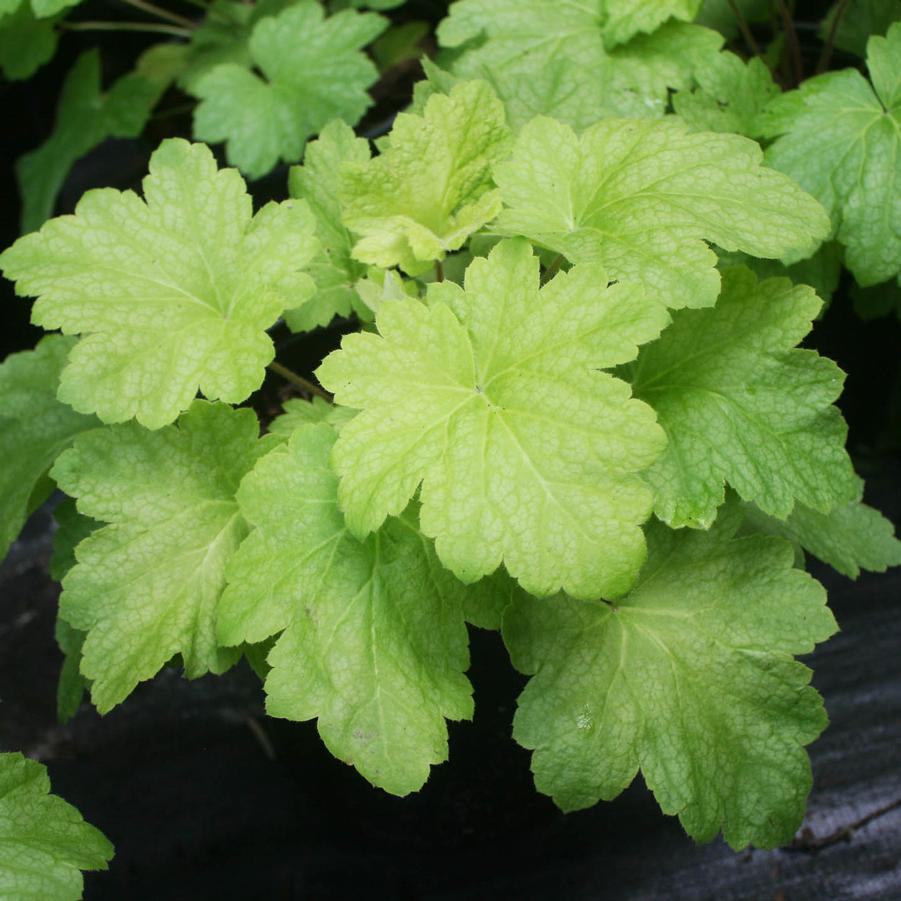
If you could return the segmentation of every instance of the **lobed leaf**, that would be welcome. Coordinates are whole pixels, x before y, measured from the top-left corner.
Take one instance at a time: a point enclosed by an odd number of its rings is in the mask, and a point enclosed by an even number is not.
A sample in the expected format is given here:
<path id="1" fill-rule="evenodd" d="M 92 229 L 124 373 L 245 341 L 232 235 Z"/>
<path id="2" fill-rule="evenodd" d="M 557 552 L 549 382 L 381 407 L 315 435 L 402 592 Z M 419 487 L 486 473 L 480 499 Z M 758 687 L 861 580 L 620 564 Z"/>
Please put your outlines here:
<path id="1" fill-rule="evenodd" d="M 715 268 L 716 257 L 705 241 L 731 251 L 739 250 L 761 257 L 808 256 L 828 234 L 829 222 L 821 206 L 785 176 L 760 166 L 762 154 L 756 142 L 734 135 L 689 132 L 685 124 L 675 119 L 661 121 L 609 119 L 597 123 L 579 137 L 568 126 L 547 118 L 537 118 L 521 131 L 510 160 L 495 166 L 494 174 L 506 207 L 494 226 L 502 234 L 521 235 L 574 261 L 603 263 L 612 278 L 640 281 L 650 296 L 673 308 L 713 306 L 721 282 Z"/>
<path id="2" fill-rule="evenodd" d="M 514 739 L 533 751 L 532 766 L 537 787 L 567 811 L 617 797 L 640 772 L 665 813 L 678 816 L 689 836 L 707 842 L 721 830 L 730 847 L 774 847 L 789 840 L 800 823 L 811 782 L 810 764 L 803 748 L 817 737 L 828 721 L 819 695 L 809 684 L 811 672 L 791 655 L 808 653 L 837 629 L 820 584 L 794 568 L 790 544 L 767 537 L 734 538 L 740 517 L 730 510 L 707 532 L 674 532 L 655 522 L 648 530 L 649 558 L 633 591 L 615 604 L 579 601 L 562 596 L 549 600 L 522 597 L 505 614 L 503 635 L 516 668 L 533 676 L 520 698 L 514 721 Z"/>
<path id="3" fill-rule="evenodd" d="M 396 117 L 389 142 L 379 157 L 343 166 L 341 174 L 341 200 L 344 224 L 360 237 L 352 251 L 357 260 L 385 268 L 398 266 L 411 275 L 420 274 L 451 251 L 461 248 L 468 238 L 500 212 L 500 198 L 491 181 L 490 165 L 505 155 L 509 145 L 509 132 L 505 123 L 503 107 L 485 82 L 458 83 L 447 95 L 433 94 L 426 103 L 422 115 L 402 113 Z"/>
<path id="4" fill-rule="evenodd" d="M 845 248 L 845 263 L 861 286 L 871 286 L 901 274 L 901 76 L 901 21 L 890 28 L 886 37 L 873 36 L 868 43 L 868 63 L 872 84 L 856 70 L 848 69 L 810 78 L 797 90 L 775 98 L 757 120 L 762 135 L 776 139 L 765 153 L 768 164 L 786 173 L 821 202 L 831 215 L 834 233 Z"/>
<path id="5" fill-rule="evenodd" d="M 275 445 L 271 440 L 258 441 L 258 424 L 253 412 L 197 400 L 177 424 L 152 433 L 131 422 L 85 433 L 56 463 L 52 474 L 64 491 L 77 499 L 79 512 L 105 524 L 77 545 L 77 563 L 64 578 L 59 614 L 70 626 L 87 633 L 82 652 L 81 673 L 91 681 L 91 699 L 102 714 L 126 698 L 138 683 L 151 678 L 176 655 L 180 655 L 186 675 L 192 679 L 208 672 L 221 673 L 237 660 L 237 653 L 219 648 L 215 633 L 216 610 L 225 584 L 225 567 L 248 531 L 235 499 L 238 484 L 260 456 Z"/>
<path id="6" fill-rule="evenodd" d="M 847 429 L 839 410 L 831 405 L 841 391 L 844 375 L 835 364 L 812 351 L 794 348 L 808 332 L 822 303 L 809 287 L 792 285 L 786 278 L 760 281 L 743 266 L 724 271 L 722 294 L 713 309 L 679 311 L 659 341 L 642 350 L 633 369 L 634 394 L 653 407 L 668 438 L 667 449 L 646 475 L 655 492 L 655 514 L 672 527 L 709 527 L 724 499 L 724 483 L 772 515 L 785 519 L 797 501 L 823 512 L 859 498 L 861 486 L 844 446 Z"/>
<path id="7" fill-rule="evenodd" d="M 225 644 L 255 643 L 281 632 L 268 656 L 269 671 L 265 681 L 268 714 L 294 720 L 318 719 L 319 733 L 333 755 L 356 767 L 369 781 L 393 794 L 404 795 L 425 783 L 431 766 L 447 759 L 447 719 L 464 719 L 472 716 L 471 686 L 463 673 L 469 664 L 464 611 L 466 588 L 439 565 L 431 546 L 419 530 L 413 508 L 361 542 L 349 534 L 337 502 L 337 480 L 328 463 L 336 432 L 325 423 L 299 426 L 285 451 L 264 458 L 244 480 L 239 491 L 240 511 L 256 527 L 243 543 L 228 569 L 229 584 L 219 609 L 218 635 Z"/>
<path id="8" fill-rule="evenodd" d="M 0 257 L 5 276 L 17 281 L 17 293 L 39 297 L 31 314 L 36 325 L 84 336 L 72 352 L 60 379 L 59 398 L 83 413 L 96 413 L 104 422 L 113 423 L 135 418 L 150 429 L 170 424 L 190 404 L 199 389 L 209 398 L 239 403 L 259 387 L 274 352 L 266 331 L 287 307 L 297 306 L 313 289 L 310 278 L 299 271 L 312 259 L 318 247 L 311 212 L 301 200 L 267 204 L 255 216 L 243 181 L 235 170 L 218 170 L 209 148 L 172 138 L 163 142 L 150 159 L 150 173 L 143 181 L 145 201 L 133 193 L 104 189 L 89 191 L 81 198 L 74 215 L 52 219 L 38 232 L 21 238 Z"/>
<path id="9" fill-rule="evenodd" d="M 18 901 L 76 901 L 82 897 L 83 885 L 82 870 L 105 870 L 114 850 L 111 844 L 96 828 L 85 822 L 77 810 L 61 798 L 51 793 L 45 766 L 18 753 L 1 753 L 0 758 L 0 896 Z"/>
<path id="10" fill-rule="evenodd" d="M 669 320 L 663 307 L 626 283 L 608 287 L 605 272 L 595 265 L 576 266 L 539 290 L 539 264 L 525 240 L 497 244 L 486 259 L 476 259 L 466 271 L 464 290 L 449 282 L 430 285 L 428 306 L 414 300 L 382 302 L 376 321 L 379 334 L 349 335 L 316 372 L 322 384 L 335 393 L 336 402 L 362 411 L 342 428 L 332 459 L 341 480 L 339 497 L 351 531 L 362 538 L 405 508 L 421 482 L 422 530 L 435 539 L 439 559 L 467 583 L 493 572 L 502 562 L 527 591 L 547 595 L 562 587 L 581 598 L 627 591 L 645 555 L 641 525 L 650 510 L 650 494 L 637 474 L 661 454 L 665 440 L 648 407 L 632 399 L 627 384 L 599 370 L 633 359 L 638 345 L 654 338 Z"/>

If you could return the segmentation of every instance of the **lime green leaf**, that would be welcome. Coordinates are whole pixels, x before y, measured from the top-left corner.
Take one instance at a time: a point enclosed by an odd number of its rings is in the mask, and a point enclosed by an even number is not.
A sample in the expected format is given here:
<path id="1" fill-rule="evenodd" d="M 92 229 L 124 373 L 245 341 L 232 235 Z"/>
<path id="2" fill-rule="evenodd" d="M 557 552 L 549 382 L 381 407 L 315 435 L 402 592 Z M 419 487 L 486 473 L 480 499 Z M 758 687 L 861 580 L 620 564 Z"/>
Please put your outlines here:
<path id="1" fill-rule="evenodd" d="M 252 4 L 236 0 L 214 0 L 197 28 L 193 30 L 187 45 L 180 45 L 185 54 L 184 65 L 178 76 L 178 85 L 190 94 L 195 94 L 197 82 L 212 69 L 221 64 L 230 63 L 249 70 L 255 65 L 248 46 L 254 26 L 263 19 L 275 16 L 294 4 L 296 0 L 259 0 Z"/>
<path id="2" fill-rule="evenodd" d="M 901 542 L 895 537 L 893 524 L 876 510 L 860 502 L 853 502 L 824 513 L 799 504 L 785 521 L 768 516 L 752 505 L 747 506 L 747 515 L 751 523 L 764 532 L 786 538 L 800 546 L 806 551 L 850 578 L 857 579 L 861 569 L 873 572 L 885 572 L 888 567 L 901 565 Z"/>
<path id="3" fill-rule="evenodd" d="M 7 78 L 14 80 L 27 79 L 41 66 L 52 58 L 55 52 L 58 38 L 54 18 L 37 18 L 28 3 L 23 0 L 4 15 L 0 15 L 0 69 Z"/>
<path id="4" fill-rule="evenodd" d="M 842 267 L 842 248 L 836 241 L 830 241 L 821 245 L 817 252 L 807 259 L 786 265 L 776 260 L 757 259 L 746 254 L 721 252 L 719 256 L 719 269 L 737 265 L 744 265 L 751 269 L 760 279 L 779 277 L 787 277 L 795 284 L 809 285 L 824 302 L 822 313 L 838 286 Z"/>
<path id="5" fill-rule="evenodd" d="M 669 319 L 663 308 L 626 283 L 607 288 L 607 277 L 597 265 L 576 266 L 539 290 L 539 263 L 524 240 L 497 244 L 487 259 L 476 259 L 466 271 L 465 290 L 450 282 L 429 285 L 429 306 L 413 300 L 383 302 L 376 321 L 379 332 L 348 336 L 317 372 L 322 384 L 335 393 L 337 402 L 363 411 L 343 427 L 332 460 L 341 479 L 340 497 L 351 531 L 362 536 L 378 528 L 387 515 L 401 513 L 421 482 L 422 531 L 435 538 L 439 558 L 467 583 L 493 572 L 502 562 L 527 591 L 547 595 L 562 587 L 577 596 L 615 595 L 628 589 L 645 555 L 641 524 L 650 512 L 650 494 L 637 474 L 661 453 L 664 438 L 648 407 L 631 399 L 627 384 L 599 370 L 635 358 L 638 344 L 654 339 Z"/>
<path id="6" fill-rule="evenodd" d="M 35 231 L 52 214 L 57 195 L 73 163 L 108 137 L 136 137 L 143 129 L 153 107 L 167 86 L 169 81 L 153 81 L 136 72 L 121 77 L 104 93 L 101 87 L 100 57 L 96 50 L 89 50 L 80 55 L 64 80 L 58 106 L 55 128 L 49 139 L 37 149 L 17 160 L 16 172 L 23 198 L 21 226 L 23 232 Z"/>
<path id="7" fill-rule="evenodd" d="M 207 73 L 220 64 L 229 63 L 250 69 L 253 65 L 248 46 L 256 6 L 234 0 L 215 0 L 197 29 L 193 31 L 188 45 L 185 69 L 179 76 L 178 83 L 183 89 L 192 94 L 196 93 L 196 84 Z"/>
<path id="8" fill-rule="evenodd" d="M 342 222 L 339 197 L 340 169 L 346 163 L 365 163 L 370 157 L 368 142 L 355 136 L 353 130 L 340 120 L 329 123 L 322 131 L 319 138 L 306 146 L 303 166 L 292 167 L 289 174 L 289 191 L 291 196 L 305 200 L 312 210 L 316 220 L 316 233 L 322 248 L 308 268 L 316 286 L 315 294 L 301 306 L 286 313 L 284 318 L 293 331 L 306 331 L 329 323 L 334 316 L 348 316 L 362 305 L 355 288 L 355 283 L 366 275 L 367 267 L 351 257 L 354 241 Z"/>
<path id="9" fill-rule="evenodd" d="M 506 208 L 494 227 L 502 233 L 524 235 L 576 262 L 602 262 L 612 278 L 639 280 L 651 296 L 674 308 L 712 306 L 720 290 L 715 255 L 705 242 L 763 257 L 781 257 L 793 251 L 801 257 L 811 254 L 828 232 L 829 221 L 819 204 L 800 190 L 789 178 L 760 166 L 762 154 L 756 142 L 734 135 L 690 132 L 680 120 L 603 120 L 577 137 L 570 127 L 542 117 L 522 129 L 511 160 L 494 167 Z"/>
<path id="10" fill-rule="evenodd" d="M 739 266 L 723 273 L 723 291 L 714 309 L 680 311 L 659 341 L 643 349 L 634 367 L 634 393 L 654 408 L 669 440 L 666 451 L 646 475 L 655 492 L 655 513 L 672 527 L 710 525 L 723 498 L 726 481 L 744 498 L 781 519 L 788 515 L 797 501 L 822 511 L 859 498 L 860 485 L 844 446 L 847 429 L 838 409 L 830 405 L 841 392 L 844 375 L 834 363 L 808 350 L 793 349 L 807 333 L 822 303 L 810 289 L 779 278 L 759 282 L 749 270 Z"/>
<path id="11" fill-rule="evenodd" d="M 451 48 L 449 64 L 456 76 L 485 79 L 492 85 L 506 105 L 510 124 L 517 128 L 536 115 L 547 114 L 580 129 L 607 115 L 660 116 L 665 112 L 668 89 L 688 88 L 695 68 L 717 52 L 723 38 L 707 29 L 674 20 L 648 34 L 637 34 L 632 40 L 611 50 L 614 43 L 630 31 L 629 20 L 662 21 L 679 5 L 686 12 L 697 3 L 609 3 L 611 18 L 616 16 L 624 27 L 606 30 L 608 4 L 593 2 L 586 4 L 561 4 L 552 0 L 463 0 L 451 6 L 449 17 L 440 24 L 437 35 L 442 46 Z"/>
<path id="12" fill-rule="evenodd" d="M 575 44 L 584 53 L 595 40 L 609 49 L 628 41 L 640 33 L 652 33 L 671 18 L 687 21 L 695 18 L 702 0 L 656 0 L 650 3 L 639 0 L 590 0 L 584 3 L 561 3 L 556 0 L 459 0 L 451 5 L 448 16 L 439 27 L 439 36 L 444 46 L 458 46 L 481 35 L 498 42 L 520 41 L 521 54 L 564 52 L 573 50 Z M 554 44 L 553 48 L 543 47 L 541 43 Z M 491 50 L 495 53 L 502 52 L 499 47 Z"/>
<path id="13" fill-rule="evenodd" d="M 0 473 L 0 560 L 17 536 L 27 517 L 32 494 L 60 452 L 70 445 L 76 434 L 100 425 L 94 417 L 81 415 L 56 398 L 59 375 L 74 344 L 75 340 L 55 335 L 44 337 L 34 350 L 10 355 L 0 366 L 0 457 L 4 461 Z"/>
<path id="14" fill-rule="evenodd" d="M 242 514 L 257 527 L 244 542 L 229 569 L 229 585 L 220 607 L 219 634 L 224 643 L 256 642 L 284 629 L 267 659 L 271 669 L 265 681 L 268 714 L 295 720 L 318 718 L 318 730 L 329 750 L 384 790 L 401 796 L 417 789 L 427 780 L 430 765 L 447 759 L 446 719 L 469 719 L 472 713 L 471 687 L 464 674 L 469 662 L 462 598 L 469 591 L 440 566 L 429 543 L 418 530 L 414 509 L 361 542 L 349 535 L 337 503 L 337 480 L 328 464 L 335 433 L 327 424 L 305 426 L 295 433 L 286 452 L 261 460 L 238 491 Z"/>
<path id="15" fill-rule="evenodd" d="M 180 653 L 188 678 L 226 670 L 238 655 L 219 649 L 215 635 L 215 612 L 225 583 L 225 566 L 248 531 L 234 497 L 240 480 L 272 443 L 257 440 L 258 425 L 253 412 L 197 401 L 176 425 L 151 433 L 132 423 L 96 430 L 83 436 L 57 462 L 52 473 L 64 491 L 77 499 L 79 512 L 107 524 L 79 544 L 76 565 L 64 579 L 60 614 L 72 627 L 86 632 L 81 672 L 92 681 L 92 701 L 103 714 L 127 697 L 138 683 L 151 678 L 175 655 Z"/>
<path id="16" fill-rule="evenodd" d="M 848 69 L 808 79 L 799 89 L 776 98 L 758 119 L 761 133 L 777 139 L 767 151 L 767 163 L 788 174 L 822 203 L 830 213 L 838 240 L 845 246 L 845 263 L 861 286 L 870 286 L 894 277 L 901 271 L 901 75 L 901 21 L 890 29 L 886 38 L 872 37 L 868 45 L 868 60 L 873 86 L 856 70 Z"/>
<path id="17" fill-rule="evenodd" d="M 495 217 L 500 210 L 500 196 L 492 187 L 490 165 L 506 153 L 510 141 L 502 105 L 485 82 L 469 82 L 456 85 L 447 96 L 436 93 L 428 99 L 422 116 L 403 113 L 397 115 L 386 150 L 373 160 L 343 166 L 341 178 L 341 195 L 345 225 L 362 237 L 353 248 L 356 259 L 385 268 L 399 266 L 411 275 L 419 274 L 450 251 L 459 249 L 473 232 Z"/>
<path id="18" fill-rule="evenodd" d="M 673 532 L 656 522 L 648 531 L 649 559 L 633 592 L 615 604 L 576 601 L 563 596 L 546 601 L 524 597 L 505 614 L 504 636 L 515 667 L 533 677 L 521 696 L 514 722 L 514 739 L 534 751 L 532 765 L 537 787 L 567 811 L 615 798 L 640 771 L 665 814 L 677 814 L 687 832 L 698 841 L 709 841 L 720 829 L 731 847 L 774 847 L 790 839 L 801 820 L 812 777 L 804 746 L 816 738 L 828 722 L 819 695 L 809 684 L 811 672 L 791 655 L 808 653 L 837 629 L 820 584 L 792 567 L 793 553 L 789 543 L 761 536 L 739 539 L 732 537 L 740 517 L 726 516 L 708 532 Z"/>
<path id="19" fill-rule="evenodd" d="M 61 798 L 50 793 L 50 785 L 45 766 L 18 753 L 1 753 L 0 758 L 0 896 L 17 901 L 76 901 L 82 897 L 83 885 L 82 870 L 105 870 L 115 851 L 103 834 L 85 821 L 76 809 Z"/>
<path id="20" fill-rule="evenodd" d="M 698 86 L 694 91 L 678 91 L 672 99 L 674 110 L 696 131 L 730 132 L 752 137 L 756 134 L 756 119 L 768 102 L 780 92 L 765 64 L 756 56 L 747 63 L 733 53 L 725 52 L 711 58 L 707 66 L 700 68 L 696 74 Z"/>
<path id="21" fill-rule="evenodd" d="M 901 20 L 901 0 L 851 0 L 845 7 L 834 36 L 834 43 L 836 47 L 856 54 L 863 58 L 866 54 L 867 43 L 871 35 L 884 35 L 894 22 Z M 832 30 L 833 20 L 838 8 L 841 4 L 837 2 L 832 7 L 823 22 L 820 35 L 823 40 L 827 39 Z"/>
<path id="22" fill-rule="evenodd" d="M 320 397 L 315 397 L 310 401 L 296 399 L 288 400 L 284 405 L 284 413 L 275 418 L 269 426 L 269 433 L 279 436 L 287 440 L 301 426 L 318 423 L 327 423 L 339 430 L 341 426 L 355 415 L 354 411 L 347 408 L 334 405 Z"/>
<path id="23" fill-rule="evenodd" d="M 95 412 L 106 422 L 120 422 L 134 417 L 149 428 L 158 428 L 174 420 L 191 402 L 199 388 L 207 397 L 238 403 L 259 387 L 274 350 L 266 331 L 286 308 L 297 305 L 312 289 L 309 277 L 297 271 L 311 259 L 318 246 L 309 209 L 300 200 L 267 205 L 254 216 L 243 180 L 234 170 L 218 171 L 210 149 L 175 139 L 164 141 L 150 159 L 150 175 L 143 180 L 146 203 L 133 193 L 105 189 L 86 192 L 73 215 L 51 220 L 37 233 L 23 237 L 0 257 L 6 276 L 18 281 L 17 292 L 41 298 L 34 304 L 33 321 L 49 329 L 84 334 L 61 377 L 59 397 L 81 412 Z"/>
<path id="24" fill-rule="evenodd" d="M 194 93 L 202 99 L 195 112 L 194 129 L 197 138 L 210 142 L 225 141 L 228 160 L 254 178 L 264 175 L 281 159 L 290 162 L 300 159 L 306 140 L 334 117 L 356 124 L 371 103 L 367 90 L 379 77 L 375 66 L 360 50 L 382 32 L 388 23 L 381 16 L 347 10 L 325 19 L 321 5 L 313 0 L 304 0 L 274 16 L 263 18 L 255 25 L 248 45 L 251 59 L 264 77 L 237 63 L 223 63 L 212 68 L 192 85 Z"/>
<path id="25" fill-rule="evenodd" d="M 594 0 L 604 16 L 601 27 L 606 45 L 612 47 L 626 42 L 640 33 L 650 33 L 655 31 L 669 19 L 691 21 L 697 14 L 701 5 L 701 0 L 656 0 L 652 2 L 640 0 Z"/>

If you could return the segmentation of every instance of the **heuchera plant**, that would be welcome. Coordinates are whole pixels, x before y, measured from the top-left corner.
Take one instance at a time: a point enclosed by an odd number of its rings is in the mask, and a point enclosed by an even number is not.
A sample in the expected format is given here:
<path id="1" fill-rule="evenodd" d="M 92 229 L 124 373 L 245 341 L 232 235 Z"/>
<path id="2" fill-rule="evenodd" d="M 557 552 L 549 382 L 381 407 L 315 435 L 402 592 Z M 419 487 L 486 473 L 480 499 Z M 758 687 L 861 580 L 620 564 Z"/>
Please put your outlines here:
<path id="1" fill-rule="evenodd" d="M 0 256 L 2 271 L 33 304 L 33 321 L 53 334 L 0 365 L 0 541 L 3 553 L 54 485 L 73 500 L 59 503 L 53 575 L 62 581 L 57 640 L 67 656 L 60 683 L 60 716 L 72 716 L 85 689 L 103 714 L 169 664 L 192 678 L 225 671 L 246 655 L 263 678 L 269 716 L 316 721 L 326 747 L 376 786 L 400 796 L 418 789 L 448 753 L 446 721 L 471 718 L 467 625 L 500 630 L 514 666 L 530 677 L 513 722 L 513 738 L 532 751 L 536 786 L 567 811 L 615 797 L 640 773 L 660 804 L 699 842 L 721 833 L 733 848 L 779 846 L 799 827 L 812 777 L 805 749 L 828 722 L 801 656 L 837 630 L 822 587 L 798 566 L 800 547 L 851 577 L 901 562 L 891 524 L 861 501 L 862 484 L 845 449 L 846 426 L 835 404 L 845 376 L 834 363 L 800 346 L 846 265 L 859 286 L 896 300 L 901 259 L 901 26 L 863 2 L 839 3 L 824 24 L 823 71 L 834 44 L 865 54 L 865 64 L 803 79 L 792 28 L 760 52 L 759 2 L 457 0 L 437 29 L 438 51 L 406 110 L 374 145 L 354 133 L 380 71 L 408 55 L 423 31 L 353 7 L 396 8 L 399 2 L 216 2 L 197 20 L 141 2 L 175 37 L 146 51 L 132 72 L 103 89 L 96 50 L 80 56 L 63 86 L 56 132 L 19 164 L 25 235 Z M 82 869 L 104 866 L 112 848 L 49 790 L 40 765 L 11 754 L 0 756 L 0 895 L 78 898 Z M 46 221 L 70 164 L 107 136 L 136 135 L 173 82 L 195 99 L 194 138 L 225 145 L 226 169 L 205 144 L 166 138 L 152 155 L 142 191 L 89 190 L 73 213 Z M 359 325 L 307 380 L 286 372 L 304 394 L 264 427 L 247 406 L 275 358 L 269 331 L 280 319 L 302 332 L 338 317 Z M 82 31 L 92 24 L 65 18 L 72 4 L 12 0 L 0 22 L 0 58 L 9 76 L 26 76 L 50 54 L 59 27 Z M 288 176 L 289 198 L 255 208 L 244 181 L 300 159 Z M 876 35 L 856 34 L 865 12 Z"/>

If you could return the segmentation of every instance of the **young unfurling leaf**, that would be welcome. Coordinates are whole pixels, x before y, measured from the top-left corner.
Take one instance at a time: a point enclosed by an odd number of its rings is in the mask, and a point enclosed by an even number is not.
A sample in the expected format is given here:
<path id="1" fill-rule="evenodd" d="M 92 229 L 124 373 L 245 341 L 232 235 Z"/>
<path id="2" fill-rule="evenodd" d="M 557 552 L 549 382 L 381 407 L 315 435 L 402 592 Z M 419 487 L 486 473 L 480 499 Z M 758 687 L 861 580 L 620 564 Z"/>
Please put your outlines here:
<path id="1" fill-rule="evenodd" d="M 470 235 L 500 212 L 500 198 L 491 181 L 490 165 L 506 153 L 510 141 L 501 104 L 485 82 L 468 82 L 455 86 L 448 95 L 434 94 L 427 101 L 422 116 L 404 113 L 397 115 L 385 152 L 372 160 L 344 166 L 340 180 L 344 223 L 361 237 L 352 251 L 356 259 L 385 268 L 399 266 L 409 274 L 420 274 L 449 252 L 460 248 Z"/>

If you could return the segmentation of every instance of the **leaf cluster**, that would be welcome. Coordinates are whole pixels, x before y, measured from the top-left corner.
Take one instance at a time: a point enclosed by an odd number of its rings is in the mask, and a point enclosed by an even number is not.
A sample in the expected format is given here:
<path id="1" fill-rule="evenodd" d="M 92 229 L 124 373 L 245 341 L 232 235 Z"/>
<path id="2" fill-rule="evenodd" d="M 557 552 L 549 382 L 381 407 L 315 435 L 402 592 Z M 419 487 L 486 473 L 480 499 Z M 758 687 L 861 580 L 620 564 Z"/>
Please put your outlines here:
<path id="1" fill-rule="evenodd" d="M 269 716 L 316 721 L 325 746 L 379 788 L 401 796 L 419 788 L 448 754 L 447 721 L 472 718 L 467 628 L 499 629 L 513 666 L 530 677 L 513 722 L 513 737 L 532 752 L 536 786 L 567 811 L 615 797 L 640 773 L 662 807 L 700 842 L 721 832 L 732 848 L 786 843 L 800 823 L 812 776 L 805 748 L 827 724 L 803 656 L 837 630 L 822 587 L 802 570 L 806 552 L 851 577 L 901 563 L 891 523 L 864 502 L 837 402 L 846 375 L 804 343 L 841 276 L 856 280 L 860 308 L 894 309 L 901 270 L 901 23 L 862 2 L 877 22 L 864 47 L 839 6 L 824 23 L 823 68 L 836 47 L 865 52 L 865 63 L 790 82 L 805 60 L 791 56 L 792 31 L 758 47 L 767 23 L 752 1 L 735 23 L 713 2 L 457 0 L 435 32 L 437 47 L 406 108 L 374 143 L 355 132 L 381 74 L 366 48 L 390 70 L 409 61 L 408 22 L 379 14 L 400 3 L 215 2 L 178 42 L 152 47 L 130 72 L 104 89 L 96 52 L 81 55 L 64 83 L 55 134 L 19 162 L 24 235 L 0 256 L 0 269 L 33 304 L 33 322 L 54 333 L 0 365 L 2 551 L 54 486 L 63 492 L 52 572 L 62 583 L 57 638 L 66 656 L 59 692 L 60 716 L 73 716 L 85 690 L 103 714 L 168 665 L 191 677 L 223 672 L 246 656 L 262 676 Z M 48 219 L 69 165 L 106 137 L 139 135 L 158 100 L 177 89 L 195 98 L 193 137 L 225 146 L 226 168 L 206 145 L 168 137 L 153 154 L 140 191 L 87 191 L 72 214 Z M 281 322 L 302 333 L 338 319 L 353 327 L 309 380 L 287 373 L 304 395 L 262 423 L 250 405 L 269 367 L 284 374 L 269 333 Z M 61 897 L 75 897 L 77 868 L 102 865 L 106 847 L 59 804 L 53 816 L 72 827 L 46 846 Z M 47 790 L 23 794 L 29 762 L 0 759 L 0 807 L 32 819 Z M 290 162 L 286 199 L 256 207 L 245 183 Z M 12 19 L 55 20 L 65 9 L 23 3 L 0 18 L 0 47 Z M 69 854 L 79 834 L 92 853 Z"/>

